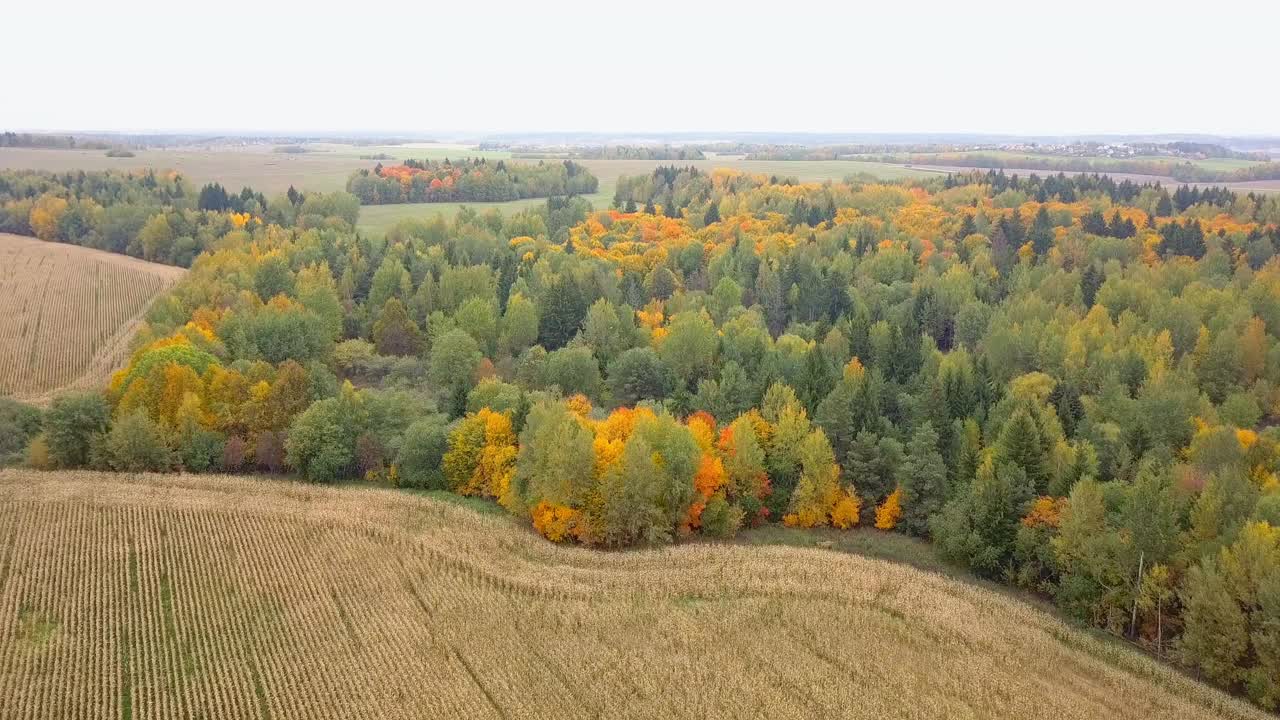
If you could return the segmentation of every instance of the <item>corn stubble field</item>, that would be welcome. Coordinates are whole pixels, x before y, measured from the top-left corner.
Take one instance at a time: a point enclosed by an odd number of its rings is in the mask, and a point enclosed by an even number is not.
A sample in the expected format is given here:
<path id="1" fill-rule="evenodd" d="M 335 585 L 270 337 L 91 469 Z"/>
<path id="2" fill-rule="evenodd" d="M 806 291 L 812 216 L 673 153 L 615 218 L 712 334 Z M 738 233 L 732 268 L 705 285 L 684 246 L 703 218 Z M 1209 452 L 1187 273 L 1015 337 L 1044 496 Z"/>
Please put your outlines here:
<path id="1" fill-rule="evenodd" d="M 178 281 L 185 270 L 91 249 L 0 233 L 0 394 L 36 402 L 46 401 L 53 391 L 73 387 L 101 387 L 128 356 L 129 341 L 151 300 Z"/>
<path id="2" fill-rule="evenodd" d="M 621 554 L 553 546 L 507 518 L 428 498 L 375 489 L 329 488 L 228 477 L 145 476 L 0 470 L 0 715 L 7 719 L 64 718 L 816 718 L 1259 718 L 1267 716 L 1127 649 L 1070 628 L 1042 611 L 986 589 L 892 563 L 827 550 L 703 544 Z"/>

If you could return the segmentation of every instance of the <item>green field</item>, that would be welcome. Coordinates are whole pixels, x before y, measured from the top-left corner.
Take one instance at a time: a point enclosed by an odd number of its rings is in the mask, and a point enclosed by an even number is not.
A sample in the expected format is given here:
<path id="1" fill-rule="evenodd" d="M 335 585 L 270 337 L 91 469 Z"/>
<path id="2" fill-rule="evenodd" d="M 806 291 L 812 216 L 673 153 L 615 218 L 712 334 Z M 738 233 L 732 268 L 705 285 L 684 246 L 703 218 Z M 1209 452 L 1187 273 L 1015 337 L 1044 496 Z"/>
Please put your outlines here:
<path id="1" fill-rule="evenodd" d="M 366 233 L 381 234 L 402 220 L 410 218 L 429 218 L 441 213 L 447 218 L 451 218 L 462 207 L 469 207 L 481 213 L 494 209 L 501 211 L 504 215 L 521 211 L 527 208 L 540 206 L 546 203 L 546 198 L 531 198 L 504 202 L 474 203 L 443 202 L 439 203 L 411 203 L 361 206 L 357 229 Z M 603 208 L 609 205 L 612 194 L 597 193 L 584 197 L 592 202 L 594 207 Z"/>
<path id="2" fill-rule="evenodd" d="M 898 165 L 878 163 L 852 163 L 848 161 L 748 161 L 735 158 L 718 158 L 704 160 L 676 162 L 678 166 L 695 166 L 707 171 L 724 167 L 755 173 L 793 177 L 805 182 L 839 181 L 848 176 L 863 173 L 885 180 L 937 176 L 938 171 L 905 167 Z M 431 217 L 440 212 L 450 217 L 462 206 L 471 207 L 481 212 L 495 208 L 507 214 L 544 203 L 545 199 L 523 199 L 514 201 L 493 203 L 425 203 L 366 206 L 361 208 L 359 229 L 371 233 L 382 233 L 402 219 L 413 217 Z M 618 178 L 624 175 L 647 174 L 659 165 L 673 164 L 669 161 L 635 160 L 578 160 L 600 179 L 599 192 L 586 196 L 598 210 L 608 207 L 613 198 Z M 401 151 L 405 157 L 425 157 L 419 154 Z M 385 149 L 368 152 L 391 152 Z"/>

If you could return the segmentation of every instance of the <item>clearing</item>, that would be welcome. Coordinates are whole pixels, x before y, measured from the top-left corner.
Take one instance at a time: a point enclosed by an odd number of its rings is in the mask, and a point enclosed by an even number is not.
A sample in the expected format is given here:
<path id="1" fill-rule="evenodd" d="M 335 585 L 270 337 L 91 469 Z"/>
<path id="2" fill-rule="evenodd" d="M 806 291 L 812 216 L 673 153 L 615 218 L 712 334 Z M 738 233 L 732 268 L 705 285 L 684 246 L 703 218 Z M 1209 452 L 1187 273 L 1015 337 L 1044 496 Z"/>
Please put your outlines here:
<path id="1" fill-rule="evenodd" d="M 550 545 L 503 514 L 481 513 L 463 504 L 390 490 L 322 487 L 233 477 L 145 476 L 0 470 L 0 703 L 6 718 L 499 718 L 1010 718 L 1060 720 L 1263 718 L 1267 715 L 1123 646 L 1071 627 L 1026 603 L 966 582 L 867 557 L 815 548 L 710 544 L 610 553 Z"/>
<path id="2" fill-rule="evenodd" d="M 0 233 L 0 394 L 39 404 L 46 403 L 55 392 L 73 388 L 102 388 L 112 372 L 127 361 L 130 341 L 151 301 L 185 274 L 186 270 L 83 247 Z"/>

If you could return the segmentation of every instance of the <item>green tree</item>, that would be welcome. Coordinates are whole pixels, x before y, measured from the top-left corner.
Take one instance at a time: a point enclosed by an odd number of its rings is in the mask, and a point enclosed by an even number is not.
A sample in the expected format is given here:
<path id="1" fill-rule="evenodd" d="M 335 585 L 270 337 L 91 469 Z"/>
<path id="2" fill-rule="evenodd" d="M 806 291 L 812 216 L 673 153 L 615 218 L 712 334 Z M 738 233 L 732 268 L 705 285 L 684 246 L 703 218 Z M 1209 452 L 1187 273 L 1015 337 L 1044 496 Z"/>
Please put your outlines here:
<path id="1" fill-rule="evenodd" d="M 938 437 L 929 423 L 925 423 L 914 432 L 908 445 L 906 456 L 897 471 L 897 483 L 903 492 L 903 514 L 900 526 L 912 534 L 923 536 L 928 534 L 930 517 L 941 509 L 947 498 L 947 476 L 944 461 L 937 448 Z"/>
<path id="2" fill-rule="evenodd" d="M 530 508 L 542 501 L 566 507 L 581 508 L 588 502 L 589 495 L 594 489 L 594 467 L 593 434 L 559 401 L 543 401 L 533 406 L 521 435 L 513 482 L 512 505 L 508 509 L 519 514 L 526 514 Z"/>
<path id="3" fill-rule="evenodd" d="M 670 322 L 667 335 L 659 347 L 658 352 L 665 364 L 671 368 L 681 387 L 687 388 L 696 386 L 697 381 L 710 375 L 713 369 L 718 343 L 715 325 L 705 312 L 683 312 L 675 315 Z"/>
<path id="4" fill-rule="evenodd" d="M 347 383 L 338 397 L 317 401 L 296 417 L 290 427 L 286 447 L 287 463 L 312 482 L 333 482 L 356 475 L 356 440 L 365 430 L 367 415 L 362 394 Z"/>
<path id="5" fill-rule="evenodd" d="M 460 329 L 452 329 L 436 340 L 431 351 L 428 375 L 431 381 L 451 395 L 455 412 L 460 411 L 465 402 L 466 394 L 474 384 L 476 370 L 483 356 L 477 343 L 471 335 Z"/>
<path id="6" fill-rule="evenodd" d="M 1223 685 L 1233 685 L 1241 676 L 1240 664 L 1248 649 L 1249 641 L 1247 618 L 1229 591 L 1215 560 L 1206 557 L 1200 564 L 1189 569 L 1179 595 L 1184 608 L 1183 618 L 1184 628 L 1180 643 L 1180 651 L 1184 662 L 1201 670 L 1210 680 Z"/>
<path id="7" fill-rule="evenodd" d="M 1030 412 L 1024 409 L 1018 409 L 1002 427 L 997 437 L 995 445 L 996 454 L 1000 462 L 1014 465 L 1022 469 L 1037 493 L 1043 493 L 1047 488 L 1049 477 L 1047 459 L 1043 441 L 1038 427 Z"/>
<path id="8" fill-rule="evenodd" d="M 447 416 L 439 415 L 432 415 L 412 422 L 405 431 L 396 462 L 402 486 L 431 489 L 445 489 L 445 482 L 441 465 L 443 456 L 447 448 L 448 428 Z"/>
<path id="9" fill-rule="evenodd" d="M 1032 244 L 1033 250 L 1037 256 L 1044 257 L 1053 245 L 1054 235 L 1053 226 L 1045 206 L 1041 205 L 1028 232 L 1028 239 Z"/>
<path id="10" fill-rule="evenodd" d="M 417 355 L 421 349 L 422 341 L 420 329 L 410 316 L 405 306 L 398 298 L 392 297 L 383 305 L 378 318 L 373 327 L 373 340 L 378 353 L 384 355 L 409 356 Z"/>
<path id="11" fill-rule="evenodd" d="M 675 385 L 675 376 L 653 348 L 644 347 L 630 349 L 623 352 L 608 366 L 608 378 L 614 401 L 623 405 L 633 405 L 643 400 L 662 400 L 671 393 Z"/>
<path id="12" fill-rule="evenodd" d="M 115 471 L 128 472 L 164 471 L 172 468 L 173 455 L 164 438 L 162 431 L 144 410 L 138 410 L 117 420 L 106 437 L 104 447 L 107 464 Z"/>
<path id="13" fill-rule="evenodd" d="M 536 305 L 522 294 L 517 292 L 511 295 L 501 322 L 499 345 L 502 351 L 512 356 L 517 356 L 537 341 L 538 331 L 538 313 Z"/>
<path id="14" fill-rule="evenodd" d="M 631 309 L 625 306 L 619 307 L 602 297 L 590 306 L 585 319 L 581 339 L 591 347 L 603 366 L 607 366 L 629 349 L 635 347 L 639 340 L 639 335 Z"/>
<path id="15" fill-rule="evenodd" d="M 44 433 L 51 459 L 60 467 L 69 468 L 83 467 L 90 462 L 90 450 L 96 439 L 105 434 L 110 424 L 110 411 L 106 401 L 101 395 L 94 393 L 73 393 L 55 398 L 44 418 Z"/>
<path id="16" fill-rule="evenodd" d="M 564 395 L 582 394 L 590 398 L 597 396 L 602 383 L 598 362 L 589 347 L 581 346 L 559 348 L 547 355 L 544 379 L 548 386 L 557 386 Z"/>

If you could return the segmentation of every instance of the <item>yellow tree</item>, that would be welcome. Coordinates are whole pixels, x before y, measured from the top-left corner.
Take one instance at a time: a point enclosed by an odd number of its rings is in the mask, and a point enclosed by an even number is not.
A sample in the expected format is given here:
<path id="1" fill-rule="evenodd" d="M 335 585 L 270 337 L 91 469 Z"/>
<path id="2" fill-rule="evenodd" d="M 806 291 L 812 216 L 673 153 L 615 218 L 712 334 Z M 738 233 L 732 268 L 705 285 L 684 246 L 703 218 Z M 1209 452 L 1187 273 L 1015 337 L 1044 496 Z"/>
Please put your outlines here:
<path id="1" fill-rule="evenodd" d="M 49 241 L 58 239 L 59 223 L 69 204 L 66 199 L 48 194 L 44 194 L 36 201 L 29 214 L 28 221 L 33 233 L 40 239 Z"/>
<path id="2" fill-rule="evenodd" d="M 486 407 L 474 413 L 468 414 L 449 437 L 447 450 L 442 461 L 444 473 L 452 489 L 462 494 L 488 497 L 498 499 L 504 497 L 510 487 L 517 451 L 509 412 L 497 413 Z"/>
<path id="3" fill-rule="evenodd" d="M 901 488 L 897 488 L 886 498 L 876 510 L 876 528 L 882 530 L 893 530 L 902 514 L 901 503 Z"/>

